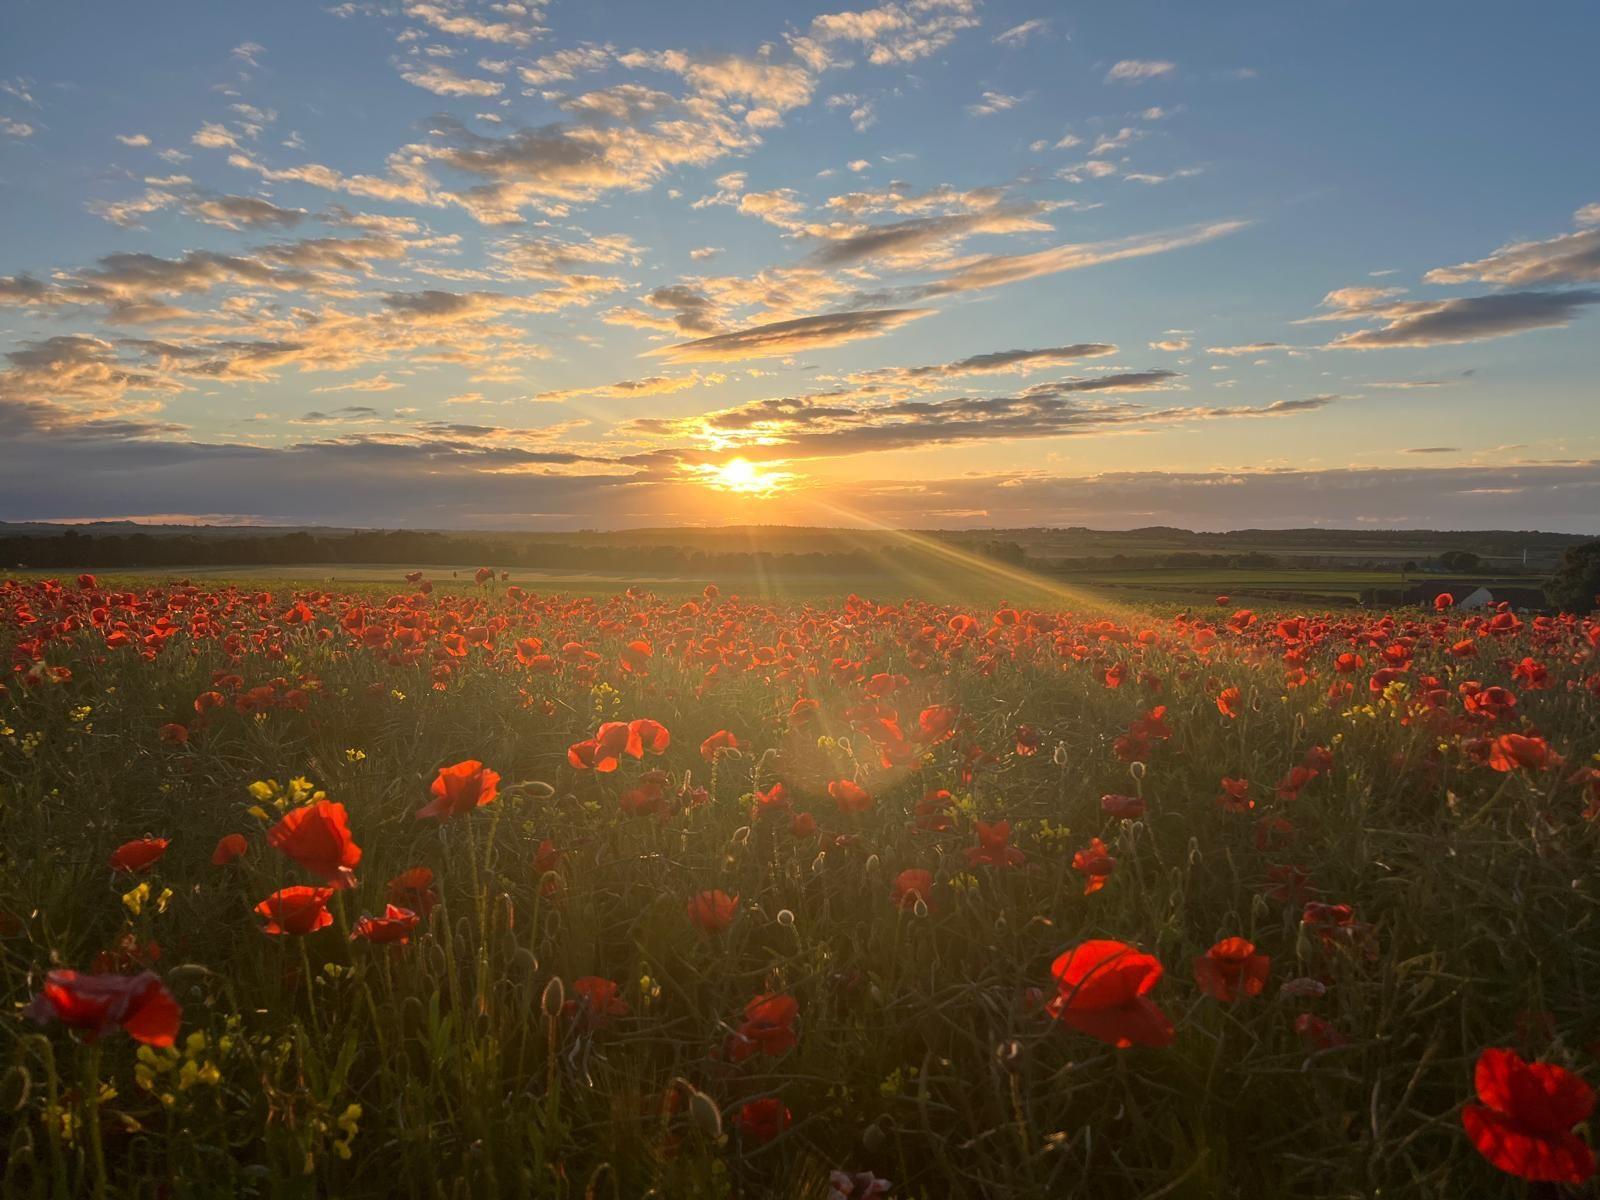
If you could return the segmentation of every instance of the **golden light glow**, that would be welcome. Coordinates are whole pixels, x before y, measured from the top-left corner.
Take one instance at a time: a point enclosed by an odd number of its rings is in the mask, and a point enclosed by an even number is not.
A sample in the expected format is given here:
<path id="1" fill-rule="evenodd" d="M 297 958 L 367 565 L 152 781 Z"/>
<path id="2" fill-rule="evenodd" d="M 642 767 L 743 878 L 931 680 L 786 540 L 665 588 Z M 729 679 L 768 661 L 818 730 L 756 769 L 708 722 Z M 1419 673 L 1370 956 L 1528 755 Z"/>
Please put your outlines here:
<path id="1" fill-rule="evenodd" d="M 704 468 L 709 485 L 719 490 L 745 495 L 766 496 L 785 490 L 793 476 L 789 473 L 761 469 L 744 458 L 735 458 L 723 464 Z"/>

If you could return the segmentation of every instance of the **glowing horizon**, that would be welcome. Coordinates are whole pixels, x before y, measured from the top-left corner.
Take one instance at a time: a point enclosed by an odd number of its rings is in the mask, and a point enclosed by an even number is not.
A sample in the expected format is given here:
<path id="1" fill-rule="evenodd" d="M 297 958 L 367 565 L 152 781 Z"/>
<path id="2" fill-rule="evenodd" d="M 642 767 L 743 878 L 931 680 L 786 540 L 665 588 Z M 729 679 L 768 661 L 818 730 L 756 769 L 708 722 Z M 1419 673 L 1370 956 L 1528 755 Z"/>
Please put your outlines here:
<path id="1" fill-rule="evenodd" d="M 1504 39 L 1499 6 L 1355 4 L 1337 14 L 1163 4 L 1137 14 L 1002 0 L 894 0 L 869 8 L 445 0 L 278 5 L 247 11 L 182 0 L 155 10 L 17 5 L 0 56 L 0 166 L 12 235 L 0 260 L 0 520 L 198 519 L 221 523 L 503 528 L 805 522 L 856 513 L 862 526 L 1509 527 L 1592 533 L 1600 519 L 1600 430 L 1592 420 L 1595 309 L 1600 300 L 1600 174 L 1581 157 L 1593 7 L 1571 4 L 1563 35 Z M 1482 142 L 1497 131 L 1495 181 L 1484 182 Z"/>

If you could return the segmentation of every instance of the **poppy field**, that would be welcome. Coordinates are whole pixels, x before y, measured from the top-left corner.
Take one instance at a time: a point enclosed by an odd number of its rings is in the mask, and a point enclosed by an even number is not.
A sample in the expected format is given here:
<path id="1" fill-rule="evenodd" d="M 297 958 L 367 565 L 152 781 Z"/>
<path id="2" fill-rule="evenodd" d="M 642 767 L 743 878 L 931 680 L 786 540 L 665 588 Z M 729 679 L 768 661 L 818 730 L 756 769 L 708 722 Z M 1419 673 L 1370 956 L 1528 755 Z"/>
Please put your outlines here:
<path id="1" fill-rule="evenodd" d="M 0 1117 L 4 1196 L 677 1197 L 1508 1197 L 1594 1194 L 1594 1091 L 1600 1060 L 1600 619 L 1484 610 L 1256 612 L 1230 602 L 1139 607 L 770 600 L 717 590 L 666 599 L 637 588 L 596 599 L 534 593 L 485 568 L 472 580 L 401 579 L 335 591 L 85 577 L 0 580 L 0 987 Z"/>

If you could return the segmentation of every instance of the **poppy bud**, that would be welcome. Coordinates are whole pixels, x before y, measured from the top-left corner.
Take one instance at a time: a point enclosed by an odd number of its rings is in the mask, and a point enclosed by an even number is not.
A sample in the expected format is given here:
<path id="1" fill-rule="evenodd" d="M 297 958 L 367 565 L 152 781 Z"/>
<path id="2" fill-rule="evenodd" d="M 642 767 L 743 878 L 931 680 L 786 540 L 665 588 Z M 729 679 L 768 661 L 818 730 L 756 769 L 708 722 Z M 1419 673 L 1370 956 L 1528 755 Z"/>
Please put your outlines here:
<path id="1" fill-rule="evenodd" d="M 863 1130 L 862 1139 L 863 1146 L 869 1153 L 877 1154 L 882 1151 L 887 1143 L 887 1136 L 881 1125 L 877 1121 L 867 1125 Z"/>
<path id="2" fill-rule="evenodd" d="M 437 976 L 445 976 L 448 972 L 448 960 L 441 945 L 436 942 L 429 948 L 428 960 L 431 972 Z"/>
<path id="3" fill-rule="evenodd" d="M 996 1059 L 1003 1068 L 1010 1072 L 1016 1072 L 1019 1068 L 1023 1049 L 1020 1041 L 1016 1039 L 1009 1039 L 998 1044 L 995 1050 Z"/>
<path id="4" fill-rule="evenodd" d="M 0 1078 L 0 1111 L 20 1111 L 26 1104 L 31 1091 L 31 1076 L 26 1066 L 14 1063 Z"/>
<path id="5" fill-rule="evenodd" d="M 1141 781 L 1145 778 L 1146 772 L 1146 765 L 1141 761 L 1135 761 L 1129 764 L 1129 775 L 1136 781 Z"/>
<path id="6" fill-rule="evenodd" d="M 813 873 L 820 873 L 824 866 L 826 858 L 826 852 L 819 851 L 812 864 L 811 869 Z"/>
<path id="7" fill-rule="evenodd" d="M 538 971 L 538 960 L 536 955 L 526 947 L 518 947 L 512 958 L 513 969 L 517 973 L 530 978 Z"/>
<path id="8" fill-rule="evenodd" d="M 554 1019 L 561 1011 L 565 1001 L 564 984 L 559 976 L 553 976 L 544 989 L 541 999 L 541 1009 L 547 1018 Z"/>
<path id="9" fill-rule="evenodd" d="M 695 1125 L 710 1139 L 714 1141 L 719 1140 L 723 1133 L 721 1113 L 715 1101 L 705 1093 L 690 1087 L 689 1092 L 688 1111 Z"/>
<path id="10" fill-rule="evenodd" d="M 1058 742 L 1052 754 L 1052 762 L 1058 767 L 1066 767 L 1068 760 L 1068 753 L 1064 743 Z"/>
<path id="11" fill-rule="evenodd" d="M 865 873 L 871 874 L 876 872 L 880 865 L 880 860 L 878 855 L 875 853 L 868 857 L 864 865 L 864 869 Z"/>
<path id="12" fill-rule="evenodd" d="M 795 914 L 790 910 L 786 908 L 779 911 L 776 917 L 777 922 L 787 928 L 793 927 L 795 923 Z"/>
<path id="13" fill-rule="evenodd" d="M 19 1172 L 25 1165 L 31 1167 L 33 1159 L 34 1144 L 33 1135 L 29 1126 L 24 1123 L 18 1123 L 7 1153 L 7 1166 L 8 1174 L 14 1170 Z"/>
<path id="14" fill-rule="evenodd" d="M 537 799 L 546 800 L 553 798 L 556 794 L 553 786 L 543 781 L 529 781 L 518 786 L 529 796 Z"/>
<path id="15" fill-rule="evenodd" d="M 737 828 L 730 837 L 730 844 L 741 846 L 747 843 L 751 833 L 751 829 L 749 825 L 745 825 Z"/>
<path id="16" fill-rule="evenodd" d="M 914 916 L 921 918 L 929 916 L 929 907 L 919 894 L 914 902 L 913 909 Z"/>

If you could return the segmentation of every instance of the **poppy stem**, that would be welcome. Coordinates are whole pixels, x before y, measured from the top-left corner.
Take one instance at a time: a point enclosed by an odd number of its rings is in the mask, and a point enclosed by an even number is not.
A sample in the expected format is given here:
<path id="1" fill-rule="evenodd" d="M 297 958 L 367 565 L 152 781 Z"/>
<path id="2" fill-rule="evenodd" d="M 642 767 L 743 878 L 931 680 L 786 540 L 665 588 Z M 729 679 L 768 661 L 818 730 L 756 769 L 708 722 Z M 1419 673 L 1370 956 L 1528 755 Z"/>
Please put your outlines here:
<path id="1" fill-rule="evenodd" d="M 99 1106 L 100 1087 L 99 1082 L 100 1046 L 96 1043 L 90 1047 L 84 1058 L 84 1094 L 85 1122 L 88 1128 L 89 1142 L 94 1180 L 93 1195 L 98 1198 L 106 1197 L 108 1180 L 103 1146 Z"/>

